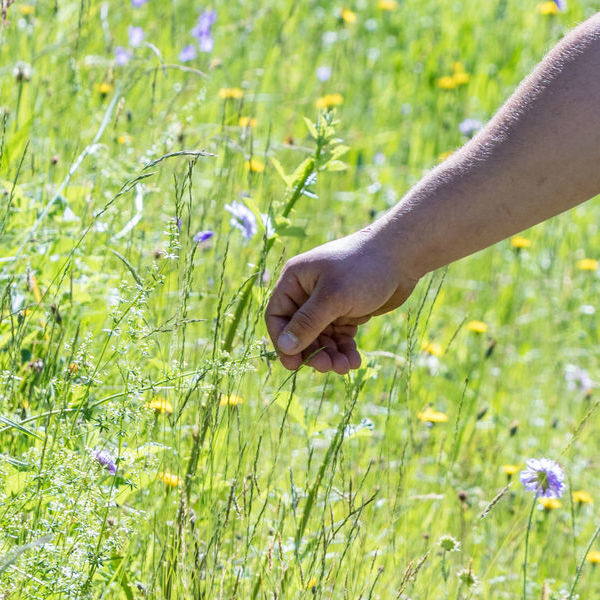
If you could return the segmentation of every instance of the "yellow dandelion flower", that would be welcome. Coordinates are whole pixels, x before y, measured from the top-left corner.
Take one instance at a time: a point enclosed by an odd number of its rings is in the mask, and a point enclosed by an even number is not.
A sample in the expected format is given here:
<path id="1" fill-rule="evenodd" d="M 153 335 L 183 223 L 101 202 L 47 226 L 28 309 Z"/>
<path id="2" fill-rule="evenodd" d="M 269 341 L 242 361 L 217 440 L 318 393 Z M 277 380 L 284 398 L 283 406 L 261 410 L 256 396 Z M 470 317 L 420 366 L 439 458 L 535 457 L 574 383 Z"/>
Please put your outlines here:
<path id="1" fill-rule="evenodd" d="M 456 72 L 452 77 L 452 78 L 457 86 L 459 85 L 463 85 L 468 83 L 470 79 L 470 75 L 468 73 L 464 72 Z"/>
<path id="2" fill-rule="evenodd" d="M 465 68 L 463 63 L 459 61 L 456 61 L 452 63 L 452 68 L 455 74 L 456 73 L 465 72 Z"/>
<path id="3" fill-rule="evenodd" d="M 132 141 L 132 137 L 130 135 L 126 134 L 122 134 L 117 137 L 117 140 L 118 144 L 123 145 L 128 144 Z"/>
<path id="4" fill-rule="evenodd" d="M 449 150 L 438 155 L 438 162 L 440 162 L 440 163 L 444 161 L 452 155 L 454 154 L 454 150 Z"/>
<path id="5" fill-rule="evenodd" d="M 574 501 L 580 504 L 587 503 L 593 503 L 594 501 L 591 495 L 586 491 L 582 490 L 578 490 L 573 492 L 572 496 Z"/>
<path id="6" fill-rule="evenodd" d="M 510 241 L 511 246 L 518 249 L 528 248 L 531 247 L 532 241 L 527 238 L 520 236 L 514 236 Z"/>
<path id="7" fill-rule="evenodd" d="M 182 483 L 182 479 L 178 476 L 174 474 L 167 472 L 163 472 L 158 474 L 158 479 L 163 482 L 166 486 L 171 487 L 178 487 Z"/>
<path id="8" fill-rule="evenodd" d="M 563 505 L 557 498 L 538 497 L 538 503 L 547 511 L 559 508 Z"/>
<path id="9" fill-rule="evenodd" d="M 147 408 L 151 409 L 160 414 L 173 414 L 173 407 L 167 399 L 163 397 L 156 397 L 146 404 Z"/>
<path id="10" fill-rule="evenodd" d="M 261 161 L 257 159 L 253 158 L 249 161 L 246 161 L 245 164 L 246 168 L 251 172 L 260 173 L 264 172 L 265 168 L 265 164 Z"/>
<path id="11" fill-rule="evenodd" d="M 113 90 L 113 86 L 109 83 L 107 82 L 103 82 L 100 84 L 96 84 L 95 88 L 100 94 L 104 96 L 111 92 Z"/>
<path id="12" fill-rule="evenodd" d="M 424 342 L 422 345 L 422 350 L 436 357 L 440 357 L 445 353 L 442 347 L 439 343 L 435 342 Z"/>
<path id="13" fill-rule="evenodd" d="M 352 11 L 346 8 L 343 8 L 341 12 L 341 16 L 342 20 L 346 23 L 351 24 L 355 23 L 357 19 L 357 14 Z"/>
<path id="14" fill-rule="evenodd" d="M 553 1 L 544 1 L 546 2 L 539 3 L 536 8 L 539 13 L 544 16 L 551 15 L 557 15 L 560 11 L 558 5 Z"/>
<path id="15" fill-rule="evenodd" d="M 377 6 L 380 10 L 387 11 L 393 11 L 397 9 L 398 5 L 398 4 L 396 0 L 379 0 L 377 4 Z"/>
<path id="16" fill-rule="evenodd" d="M 30 16 L 34 14 L 35 10 L 34 6 L 27 4 L 23 4 L 19 6 L 19 11 L 22 15 L 26 16 Z"/>
<path id="17" fill-rule="evenodd" d="M 343 102 L 343 96 L 337 92 L 333 94 L 327 94 L 316 101 L 316 106 L 319 110 L 323 110 L 332 108 L 341 105 Z"/>
<path id="18" fill-rule="evenodd" d="M 236 406 L 243 403 L 245 401 L 240 396 L 233 394 L 231 395 L 226 395 L 221 397 L 219 402 L 220 406 Z"/>
<path id="19" fill-rule="evenodd" d="M 520 469 L 519 465 L 510 464 L 506 464 L 502 466 L 502 469 L 505 474 L 509 476 L 515 475 Z"/>
<path id="20" fill-rule="evenodd" d="M 488 326 L 485 322 L 476 320 L 472 320 L 474 321 L 470 321 L 467 325 L 467 329 L 470 331 L 477 333 L 483 333 L 487 332 L 488 328 Z"/>
<path id="21" fill-rule="evenodd" d="M 449 90 L 455 89 L 458 85 L 453 76 L 443 76 L 437 79 L 437 85 L 440 89 Z"/>
<path id="22" fill-rule="evenodd" d="M 221 88 L 218 93 L 219 97 L 222 99 L 241 99 L 244 95 L 244 91 L 240 88 L 235 87 L 233 88 Z"/>
<path id="23" fill-rule="evenodd" d="M 418 413 L 417 416 L 418 419 L 424 422 L 435 423 L 441 423 L 446 422 L 450 419 L 444 412 L 437 411 L 430 407 L 426 407 L 424 411 Z"/>
<path id="24" fill-rule="evenodd" d="M 257 122 L 256 118 L 251 117 L 247 116 L 243 116 L 239 118 L 239 126 L 243 128 L 252 128 L 256 126 Z"/>
<path id="25" fill-rule="evenodd" d="M 316 586 L 318 582 L 317 578 L 313 577 L 306 583 L 306 589 L 310 589 Z"/>
<path id="26" fill-rule="evenodd" d="M 590 551 L 586 556 L 586 560 L 594 565 L 600 563 L 600 551 Z"/>
<path id="27" fill-rule="evenodd" d="M 589 258 L 585 258 L 577 261 L 577 269 L 585 271 L 596 271 L 598 268 L 598 261 L 595 259 Z"/>

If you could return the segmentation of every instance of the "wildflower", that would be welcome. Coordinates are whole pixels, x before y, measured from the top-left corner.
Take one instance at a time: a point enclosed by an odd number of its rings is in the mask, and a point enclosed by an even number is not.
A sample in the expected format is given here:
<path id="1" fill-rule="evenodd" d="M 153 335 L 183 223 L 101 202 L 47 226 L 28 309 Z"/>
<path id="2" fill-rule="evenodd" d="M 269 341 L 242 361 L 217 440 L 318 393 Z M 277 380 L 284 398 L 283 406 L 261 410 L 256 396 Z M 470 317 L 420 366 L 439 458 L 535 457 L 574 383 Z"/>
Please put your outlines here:
<path id="1" fill-rule="evenodd" d="M 132 47 L 138 47 L 143 41 L 145 34 L 142 28 L 138 26 L 128 26 L 128 32 L 129 42 Z"/>
<path id="2" fill-rule="evenodd" d="M 527 490 L 536 492 L 536 495 L 548 498 L 551 497 L 561 497 L 565 489 L 564 478 L 564 472 L 558 463 L 548 458 L 543 458 L 539 459 L 531 459 L 527 460 L 525 469 L 520 472 L 520 480 Z"/>
<path id="3" fill-rule="evenodd" d="M 312 590 L 312 588 L 315 588 L 318 582 L 317 578 L 313 577 L 306 583 L 306 589 L 308 590 Z"/>
<path id="4" fill-rule="evenodd" d="M 453 76 L 443 76 L 437 79 L 437 86 L 441 89 L 448 90 L 455 89 L 458 85 Z"/>
<path id="5" fill-rule="evenodd" d="M 341 12 L 341 19 L 346 23 L 351 24 L 355 23 L 357 19 L 357 14 L 352 11 L 346 8 L 343 8 Z"/>
<path id="6" fill-rule="evenodd" d="M 316 69 L 316 74 L 317 78 L 319 81 L 324 82 L 328 81 L 331 77 L 332 73 L 332 71 L 331 67 L 327 66 L 321 66 Z"/>
<path id="7" fill-rule="evenodd" d="M 243 403 L 245 401 L 240 396 L 233 394 L 231 395 L 227 395 L 221 396 L 219 403 L 220 406 L 236 406 Z"/>
<path id="8" fill-rule="evenodd" d="M 471 136 L 477 132 L 483 126 L 482 122 L 476 119 L 471 118 L 467 118 L 460 123 L 458 127 L 461 133 L 466 136 Z"/>
<path id="9" fill-rule="evenodd" d="M 440 537 L 438 542 L 440 547 L 446 552 L 453 552 L 460 551 L 460 542 L 453 537 L 449 535 L 444 535 Z"/>
<path id="10" fill-rule="evenodd" d="M 156 397 L 146 404 L 147 408 L 149 408 L 160 414 L 173 414 L 173 408 L 170 402 L 166 398 L 162 397 Z"/>
<path id="11" fill-rule="evenodd" d="M 393 11 L 397 9 L 398 5 L 398 4 L 396 0 L 379 0 L 377 4 L 377 8 L 383 11 Z"/>
<path id="12" fill-rule="evenodd" d="M 573 501 L 578 503 L 580 505 L 586 503 L 593 503 L 594 501 L 592 497 L 588 492 L 583 490 L 575 491 L 572 494 Z"/>
<path id="13" fill-rule="evenodd" d="M 30 81 L 32 74 L 32 67 L 27 63 L 19 60 L 16 64 L 13 70 L 13 76 L 17 82 L 26 82 Z"/>
<path id="14" fill-rule="evenodd" d="M 244 94 L 243 90 L 239 88 L 221 88 L 218 93 L 219 97 L 223 99 L 241 99 Z"/>
<path id="15" fill-rule="evenodd" d="M 132 51 L 128 50 L 121 46 L 117 46 L 115 49 L 115 61 L 117 65 L 122 66 L 126 65 L 132 57 Z"/>
<path id="16" fill-rule="evenodd" d="M 35 10 L 34 6 L 27 4 L 23 4 L 19 6 L 19 11 L 22 15 L 26 16 L 30 16 L 34 14 Z"/>
<path id="17" fill-rule="evenodd" d="M 158 474 L 158 479 L 163 482 L 166 486 L 171 487 L 178 487 L 182 483 L 182 479 L 178 476 L 174 474 L 167 472 L 163 472 Z"/>
<path id="18" fill-rule="evenodd" d="M 509 478 L 516 474 L 520 469 L 521 468 L 517 465 L 511 464 L 506 464 L 501 467 L 504 472 Z"/>
<path id="19" fill-rule="evenodd" d="M 74 375 L 75 374 L 77 374 L 79 370 L 79 366 L 78 363 L 74 362 L 71 362 L 68 367 L 69 372 Z"/>
<path id="20" fill-rule="evenodd" d="M 551 497 L 541 497 L 537 499 L 539 503 L 544 510 L 548 511 L 559 508 L 563 505 L 557 498 Z"/>
<path id="21" fill-rule="evenodd" d="M 565 367 L 565 379 L 568 389 L 573 390 L 578 387 L 586 396 L 591 394 L 594 384 L 586 370 L 573 364 L 567 364 Z"/>
<path id="22" fill-rule="evenodd" d="M 231 213 L 232 217 L 230 221 L 230 224 L 241 231 L 245 239 L 248 240 L 252 238 L 257 232 L 257 225 L 255 216 L 249 208 L 241 202 L 234 201 L 229 205 L 225 205 L 225 210 Z"/>
<path id="23" fill-rule="evenodd" d="M 596 564 L 600 563 L 600 551 L 590 551 L 586 556 L 586 560 L 595 566 Z"/>
<path id="24" fill-rule="evenodd" d="M 108 82 L 104 82 L 100 84 L 97 84 L 96 88 L 101 95 L 105 96 L 113 90 L 113 86 L 109 83 Z"/>
<path id="25" fill-rule="evenodd" d="M 188 62 L 196 58 L 197 54 L 196 48 L 193 44 L 189 44 L 184 47 L 181 51 L 178 58 L 180 62 Z"/>
<path id="26" fill-rule="evenodd" d="M 444 353 L 442 346 L 436 342 L 424 342 L 422 346 L 422 350 L 436 357 L 441 357 Z"/>
<path id="27" fill-rule="evenodd" d="M 472 587 L 478 585 L 478 578 L 473 574 L 471 565 L 468 569 L 463 569 L 456 574 L 461 584 L 468 587 Z"/>
<path id="28" fill-rule="evenodd" d="M 577 261 L 577 269 L 585 271 L 596 271 L 598 268 L 598 260 L 590 258 L 585 258 Z"/>
<path id="29" fill-rule="evenodd" d="M 265 164 L 261 161 L 257 159 L 253 158 L 245 162 L 245 165 L 248 170 L 252 172 L 260 173 L 264 172 L 265 168 Z"/>
<path id="30" fill-rule="evenodd" d="M 142 6 L 149 0 L 131 0 L 131 2 L 132 6 L 137 8 Z"/>
<path id="31" fill-rule="evenodd" d="M 202 244 L 206 242 L 214 236 L 214 232 L 210 230 L 203 230 L 205 231 L 200 231 L 193 236 L 193 241 L 198 244 Z"/>
<path id="32" fill-rule="evenodd" d="M 424 411 L 418 413 L 417 416 L 418 419 L 424 422 L 431 423 L 441 423 L 449 421 L 449 416 L 442 412 L 434 410 L 434 409 L 428 406 Z"/>
<path id="33" fill-rule="evenodd" d="M 317 109 L 322 110 L 327 110 L 340 105 L 343 103 L 343 96 L 337 92 L 332 94 L 327 94 L 316 101 L 316 105 Z"/>
<path id="34" fill-rule="evenodd" d="M 240 116 L 238 123 L 240 127 L 245 128 L 251 128 L 255 127 L 257 122 L 256 118 L 251 117 L 247 116 L 242 116 L 241 118 Z"/>
<path id="35" fill-rule="evenodd" d="M 552 0 L 550 0 L 538 4 L 536 8 L 540 14 L 545 16 L 558 14 L 561 10 L 559 7 L 558 3 Z"/>
<path id="36" fill-rule="evenodd" d="M 214 46 L 214 42 L 211 31 L 213 25 L 217 18 L 217 13 L 213 10 L 206 10 L 199 17 L 196 25 L 192 30 L 192 34 L 196 39 L 198 43 L 198 46 L 201 52 L 209 53 L 212 52 Z"/>
<path id="37" fill-rule="evenodd" d="M 121 145 L 129 144 L 132 140 L 132 136 L 131 136 L 127 134 L 122 134 L 117 137 L 117 143 Z"/>
<path id="38" fill-rule="evenodd" d="M 470 80 L 470 76 L 468 73 L 464 72 L 458 72 L 453 75 L 453 79 L 456 85 L 463 85 L 469 82 Z"/>
<path id="39" fill-rule="evenodd" d="M 115 460 L 109 452 L 101 449 L 95 449 L 91 454 L 93 458 L 97 460 L 100 464 L 108 470 L 111 475 L 115 475 L 117 468 Z"/>
<path id="40" fill-rule="evenodd" d="M 27 366 L 32 371 L 36 373 L 40 373 L 44 368 L 45 365 L 43 360 L 40 357 L 29 362 Z"/>
<path id="41" fill-rule="evenodd" d="M 514 236 L 510 241 L 511 246 L 512 246 L 517 249 L 529 248 L 531 245 L 531 241 L 527 238 L 520 236 Z"/>
<path id="42" fill-rule="evenodd" d="M 473 320 L 474 321 L 470 321 L 467 325 L 467 329 L 470 331 L 477 333 L 483 333 L 487 332 L 488 328 L 487 324 L 483 321 Z"/>

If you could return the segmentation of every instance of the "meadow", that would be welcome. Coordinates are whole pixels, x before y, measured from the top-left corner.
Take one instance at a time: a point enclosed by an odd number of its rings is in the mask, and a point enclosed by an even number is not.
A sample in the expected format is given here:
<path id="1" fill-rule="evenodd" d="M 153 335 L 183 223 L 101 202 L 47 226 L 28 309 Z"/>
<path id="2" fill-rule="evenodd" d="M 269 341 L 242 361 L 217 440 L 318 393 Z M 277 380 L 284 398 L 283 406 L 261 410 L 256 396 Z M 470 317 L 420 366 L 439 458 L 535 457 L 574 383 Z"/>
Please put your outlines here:
<path id="1" fill-rule="evenodd" d="M 11 3 L 3 0 L 0 43 L 0 599 L 156 598 L 335 599 L 599 598 L 600 591 L 599 487 L 598 378 L 599 205 L 593 201 L 423 279 L 406 305 L 361 327 L 362 367 L 346 376 L 282 369 L 268 340 L 262 314 L 286 258 L 362 227 L 393 205 L 420 177 L 470 138 L 564 33 L 597 10 L 594 0 L 569 0 L 566 10 L 534 0 L 469 0 L 235 1 L 204 6 L 189 0 L 44 0 Z M 560 500 L 539 502 L 518 480 L 527 459 L 543 457 L 558 461 L 566 474 L 566 492 Z M 527 587 L 523 593 L 523 563 L 528 536 Z"/>

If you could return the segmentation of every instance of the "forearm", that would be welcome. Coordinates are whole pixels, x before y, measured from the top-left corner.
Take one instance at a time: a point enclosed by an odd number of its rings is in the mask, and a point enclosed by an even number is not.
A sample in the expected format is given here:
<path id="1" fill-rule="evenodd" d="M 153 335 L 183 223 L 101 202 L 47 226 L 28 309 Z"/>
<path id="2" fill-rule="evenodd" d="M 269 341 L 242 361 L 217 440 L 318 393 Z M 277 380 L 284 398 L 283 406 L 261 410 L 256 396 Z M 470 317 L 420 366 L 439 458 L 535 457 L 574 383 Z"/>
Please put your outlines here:
<path id="1" fill-rule="evenodd" d="M 552 50 L 517 90 L 480 134 L 417 184 L 395 208 L 373 225 L 386 237 L 395 254 L 416 277 L 477 251 L 588 199 L 600 193 L 600 12 L 572 32 Z"/>

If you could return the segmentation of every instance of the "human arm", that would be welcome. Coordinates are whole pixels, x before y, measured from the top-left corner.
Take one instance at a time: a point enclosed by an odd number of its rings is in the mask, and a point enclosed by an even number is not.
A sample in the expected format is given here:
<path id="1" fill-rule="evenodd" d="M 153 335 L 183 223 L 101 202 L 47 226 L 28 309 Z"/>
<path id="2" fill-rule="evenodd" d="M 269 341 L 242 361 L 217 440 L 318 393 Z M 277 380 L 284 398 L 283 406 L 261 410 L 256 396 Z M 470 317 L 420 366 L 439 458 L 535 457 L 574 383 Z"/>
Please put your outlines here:
<path id="1" fill-rule="evenodd" d="M 275 287 L 266 312 L 267 327 L 285 368 L 294 369 L 310 356 L 309 364 L 318 370 L 344 373 L 360 364 L 354 340 L 357 327 L 372 316 L 393 310 L 404 302 L 420 278 L 427 273 L 477 251 L 600 194 L 600 12 L 567 35 L 527 77 L 487 126 L 472 140 L 426 176 L 388 213 L 361 231 L 299 255 L 287 263 Z"/>

